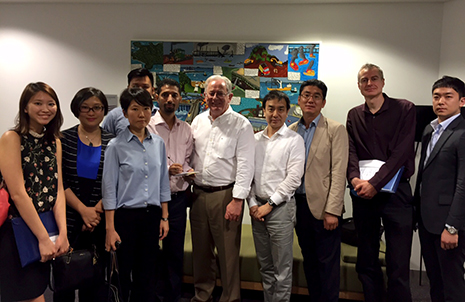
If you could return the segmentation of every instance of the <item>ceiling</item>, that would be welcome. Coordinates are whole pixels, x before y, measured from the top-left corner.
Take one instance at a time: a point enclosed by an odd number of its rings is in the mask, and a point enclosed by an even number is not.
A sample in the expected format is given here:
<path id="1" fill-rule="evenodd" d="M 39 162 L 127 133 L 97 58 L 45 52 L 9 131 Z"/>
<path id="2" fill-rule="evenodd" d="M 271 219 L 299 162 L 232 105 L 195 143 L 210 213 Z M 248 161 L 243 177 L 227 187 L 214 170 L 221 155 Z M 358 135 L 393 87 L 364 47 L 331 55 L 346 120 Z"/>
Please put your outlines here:
<path id="1" fill-rule="evenodd" d="M 341 4 L 356 3 L 405 3 L 409 2 L 414 3 L 441 3 L 449 1 L 460 1 L 458 0 L 286 0 L 212 0 L 0 0 L 0 3 L 88 3 L 111 4 L 190 4 L 332 4 L 337 3 Z"/>

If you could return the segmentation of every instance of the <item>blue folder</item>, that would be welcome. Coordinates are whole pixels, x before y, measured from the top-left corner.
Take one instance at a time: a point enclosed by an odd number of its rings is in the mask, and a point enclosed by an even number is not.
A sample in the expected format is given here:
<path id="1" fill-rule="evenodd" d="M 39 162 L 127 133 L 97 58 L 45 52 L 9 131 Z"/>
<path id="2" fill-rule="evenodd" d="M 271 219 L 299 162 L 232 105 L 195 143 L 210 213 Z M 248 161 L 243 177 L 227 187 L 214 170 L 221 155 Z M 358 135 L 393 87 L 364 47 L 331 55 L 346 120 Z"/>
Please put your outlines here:
<path id="1" fill-rule="evenodd" d="M 16 217 L 11 220 L 14 233 L 16 243 L 22 267 L 37 261 L 41 259 L 37 238 L 29 228 L 25 222 L 21 217 Z M 43 212 L 38 214 L 47 231 L 49 235 L 49 237 L 56 236 L 59 234 L 53 211 Z"/>
<path id="2" fill-rule="evenodd" d="M 396 192 L 400 181 L 404 170 L 404 166 L 402 166 L 390 181 L 380 190 L 381 192 L 394 193 Z"/>

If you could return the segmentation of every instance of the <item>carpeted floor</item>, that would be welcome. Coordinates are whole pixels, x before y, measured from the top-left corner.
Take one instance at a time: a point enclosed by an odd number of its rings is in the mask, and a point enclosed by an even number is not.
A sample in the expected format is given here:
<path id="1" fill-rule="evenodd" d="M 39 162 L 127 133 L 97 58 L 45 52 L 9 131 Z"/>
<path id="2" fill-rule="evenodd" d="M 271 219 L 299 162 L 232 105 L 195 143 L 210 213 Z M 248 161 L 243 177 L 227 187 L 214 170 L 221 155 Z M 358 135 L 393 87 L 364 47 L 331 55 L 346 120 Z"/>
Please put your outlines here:
<path id="1" fill-rule="evenodd" d="M 412 294 L 413 302 L 431 302 L 429 295 L 429 281 L 424 271 L 421 279 L 421 285 L 419 284 L 420 278 L 419 271 L 411 271 L 411 290 Z M 257 291 L 243 290 L 241 294 L 242 294 L 242 302 L 259 302 L 263 301 L 263 297 L 262 292 Z M 194 290 L 192 285 L 186 283 L 183 287 L 184 293 L 182 298 L 179 302 L 189 302 L 193 295 Z M 298 295 L 294 295 L 291 297 L 291 301 L 296 302 L 302 302 L 307 301 L 306 296 Z M 46 302 L 53 302 L 52 293 L 48 289 L 45 294 L 45 298 Z M 221 293 L 221 289 L 217 288 L 214 292 L 215 302 L 218 298 Z M 342 300 L 341 298 L 340 302 L 347 302 L 350 300 Z"/>

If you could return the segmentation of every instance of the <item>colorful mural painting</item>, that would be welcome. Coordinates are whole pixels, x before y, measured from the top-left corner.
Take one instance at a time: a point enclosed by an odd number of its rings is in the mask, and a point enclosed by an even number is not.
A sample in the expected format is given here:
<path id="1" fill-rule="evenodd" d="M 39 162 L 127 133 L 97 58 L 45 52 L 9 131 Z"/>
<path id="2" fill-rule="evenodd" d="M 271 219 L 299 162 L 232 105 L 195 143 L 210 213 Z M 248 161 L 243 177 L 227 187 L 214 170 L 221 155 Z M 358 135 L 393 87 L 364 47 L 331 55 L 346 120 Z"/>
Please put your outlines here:
<path id="1" fill-rule="evenodd" d="M 269 91 L 274 89 L 282 91 L 288 95 L 291 101 L 291 109 L 286 123 L 289 124 L 297 120 L 301 115 L 300 109 L 297 104 L 300 83 L 305 80 L 318 78 L 319 55 L 320 43 L 283 44 L 273 43 L 252 43 L 186 42 L 137 41 L 131 41 L 131 68 L 145 67 L 151 71 L 158 82 L 165 78 L 171 78 L 177 80 L 181 85 L 183 101 L 176 114 L 182 120 L 191 121 L 193 116 L 206 109 L 203 101 L 204 85 L 206 79 L 213 74 L 220 74 L 229 78 L 233 84 L 233 98 L 231 102 L 232 109 L 244 115 L 251 121 L 255 131 L 261 131 L 266 125 L 261 108 L 261 100 Z"/>

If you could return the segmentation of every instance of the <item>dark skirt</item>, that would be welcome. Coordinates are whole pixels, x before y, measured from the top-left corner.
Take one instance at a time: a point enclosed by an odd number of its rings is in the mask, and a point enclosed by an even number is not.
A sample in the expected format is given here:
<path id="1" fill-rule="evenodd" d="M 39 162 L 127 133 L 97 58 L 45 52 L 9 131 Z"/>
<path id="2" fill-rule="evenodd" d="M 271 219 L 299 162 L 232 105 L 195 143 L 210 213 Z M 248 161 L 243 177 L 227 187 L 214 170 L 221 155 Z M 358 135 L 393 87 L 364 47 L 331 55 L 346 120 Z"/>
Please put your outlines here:
<path id="1" fill-rule="evenodd" d="M 30 264 L 22 269 L 11 223 L 8 218 L 0 229 L 0 293 L 2 302 L 11 301 L 26 300 L 36 298 L 44 293 L 49 283 L 50 275 L 50 266 L 49 262 L 45 263 L 37 262 Z"/>

